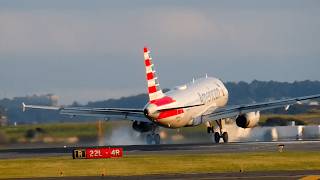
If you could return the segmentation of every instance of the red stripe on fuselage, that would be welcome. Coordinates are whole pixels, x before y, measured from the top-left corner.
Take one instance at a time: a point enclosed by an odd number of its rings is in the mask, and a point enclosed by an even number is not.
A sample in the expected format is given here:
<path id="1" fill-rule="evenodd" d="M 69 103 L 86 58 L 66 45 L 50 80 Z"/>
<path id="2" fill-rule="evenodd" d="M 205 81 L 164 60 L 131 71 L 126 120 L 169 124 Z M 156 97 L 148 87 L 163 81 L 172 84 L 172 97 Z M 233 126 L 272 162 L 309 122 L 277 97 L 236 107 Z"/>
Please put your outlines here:
<path id="1" fill-rule="evenodd" d="M 172 110 L 161 111 L 158 116 L 157 119 L 158 120 L 170 117 L 180 115 L 178 114 L 182 114 L 184 113 L 183 109 L 174 109 Z M 154 104 L 159 107 L 160 106 L 162 106 L 170 104 L 177 101 L 175 101 L 175 100 L 168 96 L 165 96 L 165 97 L 151 101 L 150 100 L 150 104 Z"/>
<path id="2" fill-rule="evenodd" d="M 183 109 L 177 109 L 173 110 L 168 110 L 162 111 L 160 112 L 158 117 L 157 118 L 158 120 L 174 116 L 184 113 Z M 162 98 L 155 100 L 149 102 L 152 104 L 154 104 L 159 107 L 160 106 L 162 106 L 170 104 L 177 101 L 175 101 L 175 100 L 170 97 L 166 96 Z"/>
<path id="3" fill-rule="evenodd" d="M 171 110 L 161 111 L 157 119 L 159 120 L 162 119 L 178 115 L 184 113 L 183 109 L 174 109 L 176 110 Z"/>
<path id="4" fill-rule="evenodd" d="M 161 106 L 169 104 L 174 102 L 176 101 L 171 98 L 172 97 L 165 96 L 165 97 L 155 100 L 154 100 L 149 103 L 155 104 L 157 106 Z"/>

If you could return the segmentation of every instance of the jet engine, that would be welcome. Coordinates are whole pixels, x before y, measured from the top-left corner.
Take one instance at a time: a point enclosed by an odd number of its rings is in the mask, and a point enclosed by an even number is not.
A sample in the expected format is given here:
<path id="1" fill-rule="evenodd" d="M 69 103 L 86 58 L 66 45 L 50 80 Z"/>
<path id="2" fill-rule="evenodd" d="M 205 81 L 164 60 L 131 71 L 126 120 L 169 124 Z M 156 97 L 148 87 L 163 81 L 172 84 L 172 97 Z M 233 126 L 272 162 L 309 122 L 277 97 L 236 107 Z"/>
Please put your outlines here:
<path id="1" fill-rule="evenodd" d="M 236 122 L 237 126 L 241 127 L 242 128 L 250 128 L 254 127 L 258 124 L 260 117 L 260 112 L 258 111 L 256 112 L 251 112 L 241 115 L 240 115 L 236 118 Z"/>
<path id="2" fill-rule="evenodd" d="M 132 125 L 132 128 L 136 131 L 142 133 L 152 131 L 153 125 L 152 123 L 142 122 L 134 121 Z"/>

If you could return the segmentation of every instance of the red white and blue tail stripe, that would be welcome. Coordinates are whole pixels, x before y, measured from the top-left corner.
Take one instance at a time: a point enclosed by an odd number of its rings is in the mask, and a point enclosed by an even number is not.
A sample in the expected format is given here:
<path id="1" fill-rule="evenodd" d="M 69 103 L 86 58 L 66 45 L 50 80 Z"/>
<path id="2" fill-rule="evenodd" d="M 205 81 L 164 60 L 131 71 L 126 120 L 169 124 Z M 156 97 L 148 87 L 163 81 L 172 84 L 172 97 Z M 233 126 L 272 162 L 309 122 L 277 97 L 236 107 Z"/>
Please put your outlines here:
<path id="1" fill-rule="evenodd" d="M 146 70 L 146 76 L 148 88 L 149 101 L 151 102 L 164 97 L 164 95 L 159 85 L 159 83 L 158 79 L 156 75 L 156 71 L 154 69 L 154 64 L 152 63 L 152 59 L 150 55 L 150 52 L 147 47 L 144 47 L 144 58 Z"/>

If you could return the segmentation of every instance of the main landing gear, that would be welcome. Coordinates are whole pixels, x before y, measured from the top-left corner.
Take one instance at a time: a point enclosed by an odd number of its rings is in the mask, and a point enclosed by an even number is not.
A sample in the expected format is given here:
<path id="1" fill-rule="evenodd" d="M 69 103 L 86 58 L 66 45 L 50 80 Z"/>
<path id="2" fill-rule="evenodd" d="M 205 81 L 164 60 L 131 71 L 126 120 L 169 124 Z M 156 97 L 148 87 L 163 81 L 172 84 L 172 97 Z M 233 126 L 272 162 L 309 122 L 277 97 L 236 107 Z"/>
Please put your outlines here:
<path id="1" fill-rule="evenodd" d="M 152 129 L 151 134 L 147 134 L 146 139 L 146 143 L 149 145 L 156 144 L 156 145 L 160 144 L 160 136 L 157 132 L 159 131 L 157 126 L 154 126 Z"/>
<path id="2" fill-rule="evenodd" d="M 219 132 L 215 132 L 214 135 L 214 139 L 216 143 L 219 143 L 221 138 L 222 138 L 224 143 L 227 143 L 228 141 L 228 133 L 227 132 L 223 132 L 221 135 Z"/>
<path id="3" fill-rule="evenodd" d="M 146 139 L 146 141 L 148 145 L 154 144 L 158 145 L 156 144 L 160 144 L 160 135 L 158 134 L 147 134 Z"/>
<path id="4" fill-rule="evenodd" d="M 211 133 L 213 134 L 213 138 L 215 143 L 219 143 L 221 138 L 222 138 L 224 143 L 227 143 L 228 141 L 228 134 L 227 132 L 223 132 L 223 127 L 224 121 L 222 120 L 216 120 L 216 124 L 218 125 L 219 129 L 219 130 L 215 132 L 214 130 L 214 126 L 209 122 L 208 121 L 207 129 L 207 133 Z"/>

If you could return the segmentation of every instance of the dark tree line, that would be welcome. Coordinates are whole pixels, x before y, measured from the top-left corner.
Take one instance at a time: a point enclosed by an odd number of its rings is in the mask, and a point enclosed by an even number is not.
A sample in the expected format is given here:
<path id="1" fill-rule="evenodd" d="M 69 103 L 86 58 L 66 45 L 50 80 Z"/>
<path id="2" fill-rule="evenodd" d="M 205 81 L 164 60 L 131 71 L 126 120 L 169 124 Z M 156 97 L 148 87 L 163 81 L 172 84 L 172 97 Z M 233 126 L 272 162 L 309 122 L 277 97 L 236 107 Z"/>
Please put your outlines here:
<path id="1" fill-rule="evenodd" d="M 267 81 L 259 81 L 255 80 L 250 83 L 244 82 L 229 82 L 225 83 L 229 93 L 229 105 L 244 104 L 286 98 L 309 95 L 320 93 L 320 81 L 299 81 L 291 83 L 285 82 Z M 27 97 L 19 97 L 11 99 L 4 99 L 0 100 L 0 105 L 8 110 L 6 112 L 11 123 L 16 122 L 32 123 L 35 122 L 62 121 L 72 121 L 79 120 L 79 118 L 74 119 L 67 116 L 61 116 L 55 111 L 36 110 L 32 110 L 22 113 L 21 104 L 23 102 L 31 104 L 48 105 L 56 104 L 49 97 L 37 96 L 29 96 Z M 98 107 L 113 107 L 136 108 L 143 108 L 149 98 L 146 94 L 133 95 L 135 96 L 124 97 L 117 99 L 113 99 L 91 102 L 85 105 L 81 105 L 77 103 L 72 104 L 77 106 Z M 293 108 L 293 111 L 299 111 L 299 108 Z M 88 120 L 88 118 L 80 118 L 84 120 Z"/>
<path id="2" fill-rule="evenodd" d="M 230 104 L 239 104 L 255 102 L 262 102 L 262 101 L 278 99 L 294 97 L 310 95 L 315 94 L 320 94 L 320 81 L 308 81 L 310 80 L 302 81 L 296 81 L 292 83 L 285 82 L 267 81 L 269 82 L 263 81 L 259 81 L 255 80 L 250 83 L 242 82 L 237 83 L 231 82 L 226 82 L 226 86 L 229 91 Z"/>

